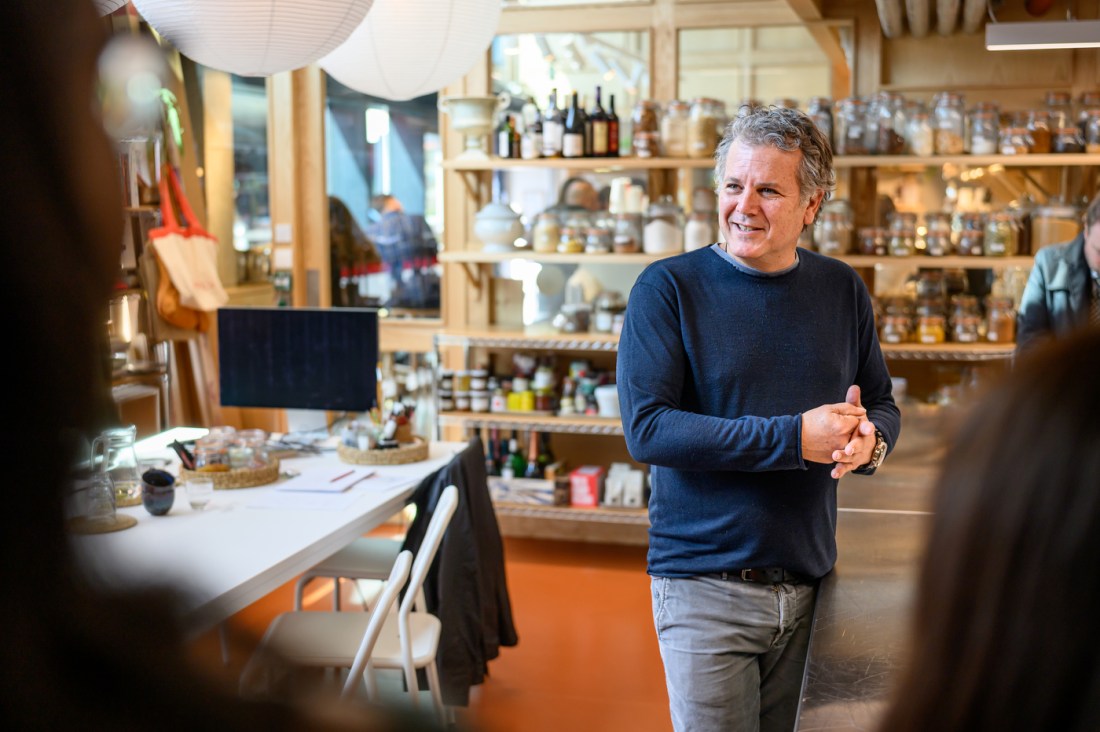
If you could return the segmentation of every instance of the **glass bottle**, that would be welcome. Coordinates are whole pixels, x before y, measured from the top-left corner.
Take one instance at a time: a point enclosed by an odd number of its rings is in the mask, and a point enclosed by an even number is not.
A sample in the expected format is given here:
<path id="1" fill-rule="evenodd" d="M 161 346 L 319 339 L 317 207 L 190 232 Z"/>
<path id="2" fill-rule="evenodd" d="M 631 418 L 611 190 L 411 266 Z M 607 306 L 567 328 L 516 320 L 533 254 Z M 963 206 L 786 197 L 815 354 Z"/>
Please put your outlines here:
<path id="1" fill-rule="evenodd" d="M 877 117 L 878 121 L 876 134 L 877 138 L 875 148 L 878 154 L 885 155 L 894 155 L 904 153 L 905 147 L 904 130 L 901 126 L 901 116 L 902 99 L 900 95 L 889 92 L 884 92 L 879 95 L 877 111 Z"/>
<path id="2" fill-rule="evenodd" d="M 572 95 L 572 103 L 567 112 L 564 125 L 562 143 L 562 156 L 566 158 L 580 158 L 585 156 L 585 138 L 584 121 L 578 99 L 578 93 L 574 91 Z"/>
<path id="3" fill-rule="evenodd" d="M 563 118 L 560 110 L 557 105 L 557 88 L 550 90 L 547 109 L 543 117 L 542 148 L 542 156 L 550 158 L 562 156 L 562 146 L 564 130 Z"/>
<path id="4" fill-rule="evenodd" d="M 607 157 L 609 153 L 609 133 L 608 116 L 602 105 L 601 92 L 601 87 L 596 85 L 595 96 L 595 105 L 588 115 L 591 126 L 591 156 L 596 157 Z"/>
<path id="5" fill-rule="evenodd" d="M 661 140 L 663 148 L 663 154 L 668 157 L 688 157 L 688 136 L 691 105 L 682 100 L 674 100 L 668 103 L 660 124 Z"/>
<path id="6" fill-rule="evenodd" d="M 523 476 L 526 478 L 542 478 L 543 476 L 537 460 L 539 448 L 538 441 L 538 433 L 534 430 L 530 430 L 529 437 L 527 455 L 527 460 Z"/>
<path id="7" fill-rule="evenodd" d="M 521 158 L 528 160 L 538 158 L 542 155 L 543 145 L 543 125 L 538 106 L 532 96 L 523 107 L 524 128 L 521 138 Z"/>
<path id="8" fill-rule="evenodd" d="M 814 241 L 819 252 L 831 256 L 838 256 L 850 253 L 852 245 L 852 221 L 841 211 L 830 210 L 821 212 L 815 225 L 814 232 Z"/>
<path id="9" fill-rule="evenodd" d="M 935 154 L 956 155 L 964 152 L 965 114 L 965 103 L 963 95 L 952 92 L 940 92 L 934 96 L 933 121 Z"/>
<path id="10" fill-rule="evenodd" d="M 1003 149 L 1005 145 L 1005 138 L 1011 128 L 1012 134 L 1026 142 L 1027 151 L 1038 154 L 1051 153 L 1052 132 L 1053 128 L 1047 110 L 1036 110 L 1029 111 L 1025 119 L 1015 119 L 1012 127 L 1002 130 L 1001 140 L 1002 154 L 1022 154 L 1018 151 L 1014 153 L 1005 153 Z M 1018 141 L 1010 144 L 1015 148 L 1019 148 L 1023 143 Z"/>
<path id="11" fill-rule="evenodd" d="M 111 482 L 116 506 L 121 507 L 141 505 L 141 481 L 134 444 L 136 436 L 136 425 L 106 429 L 93 440 L 92 451 L 94 455 L 102 455 L 102 461 L 99 466 L 99 472 L 104 473 Z"/>
<path id="12" fill-rule="evenodd" d="M 608 157 L 620 157 L 620 121 L 615 109 L 615 94 L 609 94 L 608 121 Z"/>

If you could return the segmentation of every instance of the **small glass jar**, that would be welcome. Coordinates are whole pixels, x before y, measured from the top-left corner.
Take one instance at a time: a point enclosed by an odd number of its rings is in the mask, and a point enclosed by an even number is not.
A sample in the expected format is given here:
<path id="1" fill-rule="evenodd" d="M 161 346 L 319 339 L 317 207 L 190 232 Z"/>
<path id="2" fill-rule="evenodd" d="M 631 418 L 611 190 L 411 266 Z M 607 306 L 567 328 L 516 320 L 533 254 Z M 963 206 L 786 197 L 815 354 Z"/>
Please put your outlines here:
<path id="1" fill-rule="evenodd" d="M 587 253 L 610 253 L 612 250 L 612 231 L 604 227 L 591 227 L 586 230 L 585 246 L 584 251 Z"/>
<path id="2" fill-rule="evenodd" d="M 439 410 L 445 412 L 454 411 L 455 405 L 452 390 L 448 390 L 440 389 L 438 393 L 439 401 Z"/>
<path id="3" fill-rule="evenodd" d="M 867 227 L 859 229 L 859 253 L 864 255 L 881 256 L 887 255 L 888 251 L 887 246 L 888 238 L 886 229 L 877 227 Z"/>
<path id="4" fill-rule="evenodd" d="M 647 158 L 655 157 L 660 154 L 659 107 L 658 103 L 652 100 L 641 100 L 634 106 L 632 121 L 633 128 L 632 149 L 634 157 Z"/>
<path id="5" fill-rule="evenodd" d="M 1025 127 L 1007 127 L 1002 130 L 999 145 L 999 152 L 1003 155 L 1023 155 L 1032 152 L 1049 152 L 1049 145 L 1050 139 L 1049 134 L 1045 137 L 1047 149 L 1042 151 L 1035 143 L 1038 138 Z"/>
<path id="6" fill-rule="evenodd" d="M 1028 139 L 1027 145 L 1030 152 L 1037 154 L 1045 154 L 1051 151 L 1052 128 L 1047 110 L 1030 110 L 1024 119 L 1017 118 L 1012 125 L 1013 128 L 1022 128 L 1027 133 Z M 1002 130 L 1002 145 L 1004 137 L 1006 130 Z"/>
<path id="7" fill-rule="evenodd" d="M 1004 212 L 990 213 L 986 224 L 983 245 L 983 252 L 985 256 L 994 256 L 998 257 L 1015 256 L 1018 249 L 1018 233 L 1016 219 L 1011 213 Z"/>
<path id="8" fill-rule="evenodd" d="M 916 296 L 922 304 L 929 306 L 933 303 L 942 303 L 946 293 L 946 288 L 944 276 L 942 270 L 936 269 L 928 269 L 920 271 L 916 281 Z M 935 305 L 937 313 L 942 312 L 942 307 Z"/>
<path id="9" fill-rule="evenodd" d="M 963 95 L 952 92 L 939 92 L 934 98 L 933 118 L 934 142 L 935 154 L 954 155 L 963 153 L 965 148 L 965 101 Z"/>
<path id="10" fill-rule="evenodd" d="M 857 97 L 850 97 L 837 101 L 837 113 L 834 120 L 834 150 L 837 155 L 865 155 L 868 151 L 864 142 L 866 104 Z"/>
<path id="11" fill-rule="evenodd" d="M 976 315 L 969 314 L 958 317 L 954 321 L 952 327 L 952 341 L 960 343 L 977 343 L 980 337 L 980 330 L 981 318 Z"/>
<path id="12" fill-rule="evenodd" d="M 238 432 L 237 437 L 238 443 L 247 450 L 250 460 L 239 467 L 258 468 L 265 467 L 271 462 L 267 448 L 267 433 L 261 429 L 246 429 Z"/>
<path id="13" fill-rule="evenodd" d="M 992 155 L 997 153 L 1000 136 L 999 112 L 995 109 L 980 107 L 971 111 L 969 122 L 969 153 L 976 155 Z"/>
<path id="14" fill-rule="evenodd" d="M 661 142 L 664 156 L 671 157 L 688 157 L 688 141 L 689 119 L 691 106 L 688 102 L 681 100 L 674 100 L 668 103 L 660 123 Z"/>
<path id="15" fill-rule="evenodd" d="M 955 248 L 956 254 L 960 256 L 984 256 L 984 232 L 980 231 L 965 230 L 959 233 Z"/>
<path id="16" fill-rule="evenodd" d="M 916 330 L 917 337 L 916 341 L 922 344 L 940 344 L 945 342 L 946 338 L 946 325 L 943 315 L 927 314 L 919 317 Z"/>
<path id="17" fill-rule="evenodd" d="M 471 379 L 469 370 L 459 370 L 455 372 L 454 381 L 454 390 L 456 394 L 459 392 L 468 392 L 470 389 L 470 385 Z"/>
<path id="18" fill-rule="evenodd" d="M 713 99 L 700 97 L 692 101 L 688 125 L 687 146 L 687 155 L 692 158 L 705 158 L 713 155 L 718 141 L 717 136 L 719 120 L 718 107 L 718 102 Z"/>
<path id="19" fill-rule="evenodd" d="M 814 241 L 819 252 L 831 256 L 839 256 L 851 253 L 853 234 L 851 218 L 840 211 L 830 210 L 821 212 L 814 228 Z"/>
<path id="20" fill-rule="evenodd" d="M 893 257 L 908 257 L 914 255 L 915 245 L 915 232 L 911 229 L 891 229 L 888 247 L 889 255 Z"/>
<path id="21" fill-rule="evenodd" d="M 950 252 L 951 246 L 950 237 L 947 233 L 929 230 L 925 235 L 924 240 L 924 254 L 928 256 L 937 257 L 941 257 L 945 256 Z"/>
<path id="22" fill-rule="evenodd" d="M 453 370 L 444 369 L 439 371 L 439 388 L 442 390 L 453 391 L 453 380 L 454 374 Z"/>
<path id="23" fill-rule="evenodd" d="M 202 444 L 196 444 L 194 451 L 194 467 L 196 471 L 207 472 L 230 469 L 228 450 L 228 446 L 224 440 L 211 440 Z"/>
<path id="24" fill-rule="evenodd" d="M 556 252 L 560 239 L 560 222 L 558 216 L 553 212 L 541 212 L 537 217 L 533 232 L 533 251 L 541 253 L 549 253 Z"/>
<path id="25" fill-rule="evenodd" d="M 1052 152 L 1057 153 L 1079 153 L 1084 152 L 1085 148 L 1084 143 L 1079 130 L 1076 126 L 1058 128 L 1054 131 L 1052 142 Z"/>
<path id="26" fill-rule="evenodd" d="M 717 234 L 716 217 L 714 211 L 698 210 L 690 214 L 684 230 L 684 251 L 691 251 L 713 245 L 717 240 Z"/>
<path id="27" fill-rule="evenodd" d="M 917 214 L 911 212 L 895 211 L 887 215 L 888 227 L 891 231 L 912 231 L 916 229 L 917 223 Z"/>
<path id="28" fill-rule="evenodd" d="M 642 214 L 630 213 L 620 213 L 615 215 L 613 235 L 613 248 L 615 253 L 636 253 L 641 251 L 642 229 Z"/>
<path id="29" fill-rule="evenodd" d="M 895 93 L 884 92 L 879 95 L 877 107 L 877 124 L 875 150 L 877 154 L 886 155 L 902 154 L 905 150 L 905 140 L 901 114 L 902 100 L 901 96 Z"/>
<path id="30" fill-rule="evenodd" d="M 559 241 L 557 247 L 557 252 L 574 254 L 583 252 L 585 247 L 585 243 L 581 235 L 581 230 L 572 226 L 563 226 L 560 230 Z"/>
<path id="31" fill-rule="evenodd" d="M 889 344 L 898 344 L 910 342 L 912 335 L 912 322 L 910 317 L 906 315 L 887 315 L 883 317 L 882 324 L 880 331 L 880 338 L 881 342 Z"/>
<path id="32" fill-rule="evenodd" d="M 1078 104 L 1077 123 L 1083 137 L 1087 137 L 1087 124 L 1089 119 L 1093 112 L 1100 112 L 1100 91 L 1093 91 L 1083 92 Z"/>
<path id="33" fill-rule="evenodd" d="M 917 108 L 909 113 L 906 123 L 906 140 L 909 152 L 914 155 L 921 156 L 931 156 L 935 153 L 933 127 L 928 112 Z"/>
<path id="34" fill-rule="evenodd" d="M 470 391 L 454 391 L 454 406 L 457 411 L 470 411 L 471 407 L 470 396 Z"/>
<path id="35" fill-rule="evenodd" d="M 1005 344 L 1014 342 L 1015 338 L 1016 315 L 1013 305 L 1013 301 L 1009 298 L 991 296 L 986 300 L 987 322 L 987 341 Z"/>
<path id="36" fill-rule="evenodd" d="M 666 195 L 651 203 L 647 210 L 646 222 L 643 234 L 643 252 L 651 254 L 666 254 L 684 251 L 684 212 L 671 196 Z"/>
<path id="37" fill-rule="evenodd" d="M 833 137 L 833 113 L 831 100 L 827 97 L 820 96 L 816 96 L 811 98 L 808 106 L 807 113 L 814 122 L 817 127 L 831 144 Z"/>
<path id="38" fill-rule="evenodd" d="M 1062 128 L 1073 126 L 1075 122 L 1073 111 L 1072 95 L 1068 92 L 1060 91 L 1048 91 L 1045 98 L 1046 110 L 1052 131 Z"/>
<path id="39" fill-rule="evenodd" d="M 539 389 L 534 392 L 534 405 L 535 411 L 544 412 L 550 412 L 554 411 L 553 394 L 549 389 Z"/>
<path id="40" fill-rule="evenodd" d="M 491 401 L 490 391 L 486 390 L 472 390 L 469 395 L 470 401 L 470 411 L 477 413 L 484 413 L 490 411 Z"/>
<path id="41" fill-rule="evenodd" d="M 1100 108 L 1088 111 L 1085 121 L 1085 130 L 1084 134 L 1085 144 L 1085 152 L 1093 154 L 1100 153 Z"/>

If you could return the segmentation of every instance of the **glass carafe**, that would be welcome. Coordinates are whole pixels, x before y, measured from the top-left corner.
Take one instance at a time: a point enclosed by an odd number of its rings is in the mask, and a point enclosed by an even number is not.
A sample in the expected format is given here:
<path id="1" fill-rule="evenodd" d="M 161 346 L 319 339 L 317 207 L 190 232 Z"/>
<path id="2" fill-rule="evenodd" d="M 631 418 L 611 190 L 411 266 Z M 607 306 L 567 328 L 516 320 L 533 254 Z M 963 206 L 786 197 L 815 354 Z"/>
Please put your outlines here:
<path id="1" fill-rule="evenodd" d="M 134 444 L 136 436 L 136 425 L 107 429 L 93 440 L 92 450 L 93 456 L 102 455 L 99 465 L 99 472 L 105 473 L 110 480 L 114 491 L 115 502 L 118 507 L 141 505 L 141 482 Z"/>

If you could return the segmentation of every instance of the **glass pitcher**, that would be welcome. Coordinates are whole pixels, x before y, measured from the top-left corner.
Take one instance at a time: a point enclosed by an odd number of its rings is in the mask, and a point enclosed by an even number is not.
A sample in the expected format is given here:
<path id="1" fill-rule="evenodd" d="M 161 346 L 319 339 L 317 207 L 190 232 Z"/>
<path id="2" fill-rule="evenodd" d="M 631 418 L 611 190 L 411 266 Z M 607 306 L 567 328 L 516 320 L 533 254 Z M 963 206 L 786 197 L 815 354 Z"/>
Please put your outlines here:
<path id="1" fill-rule="evenodd" d="M 136 434 L 136 425 L 107 429 L 96 437 L 92 446 L 93 461 L 100 455 L 99 472 L 107 474 L 113 487 L 116 506 L 121 507 L 141 505 L 141 482 L 134 445 Z"/>

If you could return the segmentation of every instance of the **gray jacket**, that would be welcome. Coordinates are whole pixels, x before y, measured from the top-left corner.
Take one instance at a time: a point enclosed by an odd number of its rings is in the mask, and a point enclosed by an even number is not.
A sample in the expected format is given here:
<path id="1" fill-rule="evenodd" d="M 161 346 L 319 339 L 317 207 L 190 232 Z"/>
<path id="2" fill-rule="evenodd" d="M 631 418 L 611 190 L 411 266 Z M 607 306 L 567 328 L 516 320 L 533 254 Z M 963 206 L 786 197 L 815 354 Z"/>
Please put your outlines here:
<path id="1" fill-rule="evenodd" d="M 1090 303 L 1090 270 L 1084 255 L 1084 234 L 1067 243 L 1045 247 L 1037 253 L 1021 302 L 1017 318 L 1017 351 L 1027 348 L 1049 336 L 1062 335 L 1088 322 Z"/>

